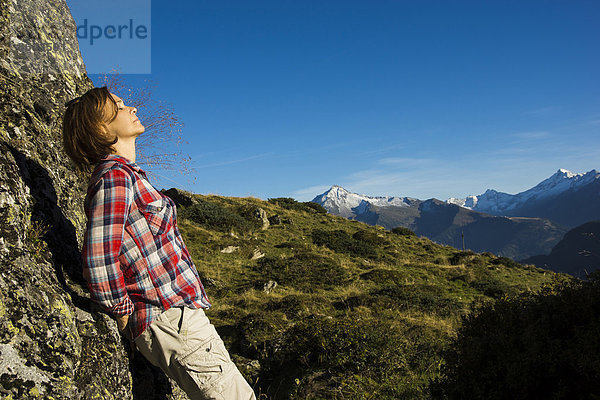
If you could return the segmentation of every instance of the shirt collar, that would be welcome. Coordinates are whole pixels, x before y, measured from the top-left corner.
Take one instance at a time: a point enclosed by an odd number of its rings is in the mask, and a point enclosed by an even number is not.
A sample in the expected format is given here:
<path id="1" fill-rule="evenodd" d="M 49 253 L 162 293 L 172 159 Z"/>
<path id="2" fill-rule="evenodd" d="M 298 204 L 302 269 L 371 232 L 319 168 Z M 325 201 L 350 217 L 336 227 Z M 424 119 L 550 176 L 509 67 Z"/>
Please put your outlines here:
<path id="1" fill-rule="evenodd" d="M 101 160 L 112 160 L 125 164 L 129 166 L 137 172 L 139 173 L 140 172 L 145 173 L 145 171 L 140 168 L 136 163 L 122 156 L 115 154 L 110 154 L 105 157 Z"/>

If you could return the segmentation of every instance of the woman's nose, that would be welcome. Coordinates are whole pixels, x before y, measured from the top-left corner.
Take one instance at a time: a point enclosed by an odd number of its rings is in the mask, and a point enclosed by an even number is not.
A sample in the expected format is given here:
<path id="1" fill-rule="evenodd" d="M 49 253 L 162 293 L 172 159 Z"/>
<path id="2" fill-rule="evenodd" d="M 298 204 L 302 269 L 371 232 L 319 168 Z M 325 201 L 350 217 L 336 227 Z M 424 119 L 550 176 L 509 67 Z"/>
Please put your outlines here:
<path id="1" fill-rule="evenodd" d="M 132 107 L 132 111 L 135 115 L 137 113 L 137 109 L 134 107 Z"/>

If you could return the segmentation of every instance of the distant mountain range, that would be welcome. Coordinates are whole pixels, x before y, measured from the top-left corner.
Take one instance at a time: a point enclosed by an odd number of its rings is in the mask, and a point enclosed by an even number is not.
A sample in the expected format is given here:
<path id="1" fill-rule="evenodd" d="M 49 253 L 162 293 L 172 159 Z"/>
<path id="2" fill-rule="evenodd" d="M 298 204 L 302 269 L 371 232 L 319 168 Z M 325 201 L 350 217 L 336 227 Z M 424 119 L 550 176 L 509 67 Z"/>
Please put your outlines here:
<path id="1" fill-rule="evenodd" d="M 513 195 L 489 189 L 485 193 L 478 196 L 469 196 L 464 199 L 449 198 L 446 202 L 470 209 L 494 215 L 509 216 L 523 216 L 545 218 L 568 227 L 574 227 L 591 220 L 600 219 L 600 208 L 597 203 L 600 198 L 600 172 L 592 170 L 584 174 L 577 174 L 561 168 L 553 175 L 529 190 Z"/>
<path id="2" fill-rule="evenodd" d="M 600 198 L 600 174 L 595 170 L 582 174 L 575 174 L 561 168 L 553 175 L 531 189 L 515 195 L 489 190 L 478 196 L 470 196 L 465 199 L 450 198 L 445 202 L 437 199 L 421 200 L 409 197 L 371 196 L 352 193 L 337 185 L 312 200 L 327 209 L 330 213 L 374 225 L 380 225 L 390 229 L 399 226 L 407 227 L 419 235 L 427 237 L 439 243 L 461 248 L 464 240 L 465 248 L 479 252 L 488 251 L 520 261 L 538 254 L 548 254 L 570 228 L 584 222 L 600 218 L 600 209 L 597 205 Z"/>

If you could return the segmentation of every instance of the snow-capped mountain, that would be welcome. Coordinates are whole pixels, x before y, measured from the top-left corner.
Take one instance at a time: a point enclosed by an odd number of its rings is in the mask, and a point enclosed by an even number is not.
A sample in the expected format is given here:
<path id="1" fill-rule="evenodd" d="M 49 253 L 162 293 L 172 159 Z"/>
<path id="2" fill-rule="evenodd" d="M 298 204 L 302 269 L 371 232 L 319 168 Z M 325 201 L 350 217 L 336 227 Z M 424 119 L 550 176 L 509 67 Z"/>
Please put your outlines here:
<path id="1" fill-rule="evenodd" d="M 349 218 L 357 214 L 362 214 L 367 211 L 370 205 L 381 207 L 391 206 L 400 207 L 408 207 L 414 204 L 417 199 L 405 197 L 385 196 L 379 196 L 375 197 L 353 193 L 348 191 L 341 186 L 335 185 L 322 194 L 315 197 L 312 201 L 320 204 L 334 214 Z"/>
<path id="2" fill-rule="evenodd" d="M 551 219 L 567 226 L 574 226 L 596 218 L 600 215 L 600 209 L 597 205 L 600 198 L 600 172 L 593 170 L 586 173 L 574 173 L 564 169 L 559 169 L 556 173 L 529 190 L 513 195 L 489 189 L 483 194 L 476 196 L 469 196 L 463 199 L 449 198 L 446 203 L 455 204 L 476 211 L 488 213 L 493 215 L 542 217 Z"/>
<path id="3" fill-rule="evenodd" d="M 379 225 L 389 229 L 400 226 L 411 229 L 418 235 L 427 237 L 439 243 L 461 248 L 464 235 L 467 248 L 477 251 L 490 251 L 499 255 L 520 259 L 547 252 L 558 242 L 566 230 L 556 226 L 549 221 L 538 218 L 510 218 L 490 215 L 471 210 L 435 199 L 431 199 L 423 201 L 415 198 L 382 196 L 375 197 L 353 193 L 336 185 L 324 193 L 315 197 L 312 201 L 320 204 L 332 214 L 364 222 L 371 225 Z"/>
<path id="4" fill-rule="evenodd" d="M 442 243 L 457 247 L 461 246 L 463 233 L 468 248 L 477 251 L 488 251 L 516 259 L 522 259 L 538 254 L 547 254 L 567 230 L 587 222 L 600 219 L 600 172 L 593 170 L 586 173 L 574 173 L 561 168 L 556 173 L 530 189 L 514 195 L 489 189 L 484 194 L 460 199 L 452 198 L 444 202 L 436 199 L 422 200 L 408 197 L 374 196 L 352 193 L 337 185 L 312 200 L 327 209 L 330 213 L 374 225 L 380 225 L 390 229 L 401 226 L 411 229 L 416 233 Z"/>

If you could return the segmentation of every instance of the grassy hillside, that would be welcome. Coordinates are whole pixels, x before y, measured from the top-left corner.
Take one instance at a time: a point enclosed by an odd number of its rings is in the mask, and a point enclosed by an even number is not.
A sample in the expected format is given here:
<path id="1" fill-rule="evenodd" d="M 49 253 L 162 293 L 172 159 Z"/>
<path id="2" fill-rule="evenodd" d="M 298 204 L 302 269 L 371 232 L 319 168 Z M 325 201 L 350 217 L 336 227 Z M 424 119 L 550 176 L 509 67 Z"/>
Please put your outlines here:
<path id="1" fill-rule="evenodd" d="M 479 303 L 526 291 L 533 291 L 550 282 L 554 274 L 531 266 L 522 266 L 506 258 L 498 258 L 489 253 L 477 254 L 435 244 L 404 229 L 392 231 L 331 215 L 312 203 L 297 203 L 290 199 L 261 199 L 195 195 L 195 205 L 178 206 L 178 225 L 202 278 L 214 307 L 207 313 L 220 332 L 237 364 L 262 398 L 275 399 L 299 398 L 314 399 L 412 399 L 427 398 L 429 381 L 440 376 L 442 362 L 441 353 L 455 333 L 463 315 L 468 312 L 473 302 Z M 267 217 L 271 226 L 262 227 Z"/>

